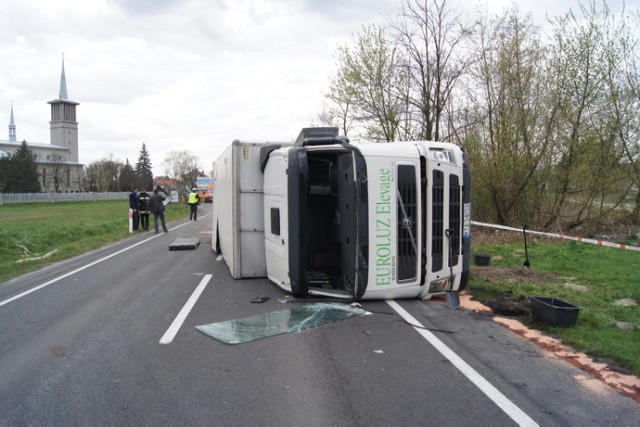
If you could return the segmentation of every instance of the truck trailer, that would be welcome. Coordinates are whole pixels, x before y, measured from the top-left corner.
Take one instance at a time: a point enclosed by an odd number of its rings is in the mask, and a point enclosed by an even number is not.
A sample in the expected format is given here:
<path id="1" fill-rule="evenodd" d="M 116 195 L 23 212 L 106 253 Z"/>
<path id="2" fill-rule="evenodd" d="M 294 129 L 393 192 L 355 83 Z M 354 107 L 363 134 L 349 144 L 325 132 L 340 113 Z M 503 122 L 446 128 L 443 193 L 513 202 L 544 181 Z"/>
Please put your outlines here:
<path id="1" fill-rule="evenodd" d="M 304 128 L 294 143 L 246 142 L 235 140 L 213 164 L 214 198 L 212 221 L 212 249 L 223 256 L 234 278 L 267 277 L 280 288 L 298 297 L 317 295 L 353 300 L 368 299 L 427 298 L 445 293 L 449 305 L 458 306 L 458 293 L 467 286 L 470 268 L 471 173 L 464 151 L 457 145 L 445 142 L 421 141 L 353 144 L 335 128 Z"/>

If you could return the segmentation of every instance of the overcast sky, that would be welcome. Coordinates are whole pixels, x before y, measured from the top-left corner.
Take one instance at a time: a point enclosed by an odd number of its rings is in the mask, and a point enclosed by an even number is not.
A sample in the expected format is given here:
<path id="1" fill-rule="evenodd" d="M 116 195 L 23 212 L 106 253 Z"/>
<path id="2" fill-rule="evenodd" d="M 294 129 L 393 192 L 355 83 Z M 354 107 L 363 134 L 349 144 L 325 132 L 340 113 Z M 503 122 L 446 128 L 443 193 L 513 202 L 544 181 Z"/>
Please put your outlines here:
<path id="1" fill-rule="evenodd" d="M 0 139 L 7 139 L 11 102 L 14 107 L 17 141 L 48 143 L 50 111 L 47 101 L 58 98 L 63 51 L 69 99 L 78 102 L 80 163 L 88 164 L 111 154 L 118 160 L 136 163 L 143 141 L 149 151 L 155 175 L 164 174 L 163 161 L 171 150 L 188 150 L 200 159 L 200 167 L 209 173 L 213 161 L 233 139 L 289 141 L 296 137 L 300 129 L 316 121 L 325 92 L 334 73 L 336 46 L 352 41 L 352 35 L 368 23 L 382 23 L 398 11 L 399 0 L 23 0 L 0 0 Z M 542 26 L 545 13 L 556 15 L 578 7 L 578 0 L 516 0 L 521 11 L 533 14 L 535 22 Z M 512 2 L 508 0 L 453 0 L 471 10 L 470 5 L 482 5 L 495 14 Z M 637 8 L 638 0 L 628 0 L 627 4 Z"/>

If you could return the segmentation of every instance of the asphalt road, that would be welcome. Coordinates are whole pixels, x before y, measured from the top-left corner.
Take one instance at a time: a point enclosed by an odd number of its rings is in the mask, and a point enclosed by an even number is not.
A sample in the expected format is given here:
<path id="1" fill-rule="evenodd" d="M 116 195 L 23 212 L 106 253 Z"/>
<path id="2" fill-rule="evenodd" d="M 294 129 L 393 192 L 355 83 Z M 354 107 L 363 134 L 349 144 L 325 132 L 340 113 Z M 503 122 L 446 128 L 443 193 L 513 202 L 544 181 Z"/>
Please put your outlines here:
<path id="1" fill-rule="evenodd" d="M 561 360 L 548 356 L 545 352 L 483 316 L 463 310 L 450 310 L 440 301 L 403 300 L 363 302 L 362 307 L 373 313 L 297 333 L 286 334 L 236 345 L 223 344 L 197 331 L 196 326 L 301 306 L 309 301 L 283 303 L 284 293 L 264 279 L 234 281 L 223 260 L 217 260 L 210 247 L 210 205 L 202 205 L 199 222 L 170 222 L 168 234 L 138 233 L 121 242 L 0 285 L 0 426 L 36 425 L 235 426 L 376 426 L 451 425 L 500 426 L 504 425 L 635 426 L 640 418 L 640 405 Z M 196 250 L 169 251 L 167 247 L 179 237 L 198 238 L 201 244 Z M 271 296 L 264 304 L 250 303 L 258 294 Z M 419 322 L 425 329 L 412 327 L 408 322 Z"/>

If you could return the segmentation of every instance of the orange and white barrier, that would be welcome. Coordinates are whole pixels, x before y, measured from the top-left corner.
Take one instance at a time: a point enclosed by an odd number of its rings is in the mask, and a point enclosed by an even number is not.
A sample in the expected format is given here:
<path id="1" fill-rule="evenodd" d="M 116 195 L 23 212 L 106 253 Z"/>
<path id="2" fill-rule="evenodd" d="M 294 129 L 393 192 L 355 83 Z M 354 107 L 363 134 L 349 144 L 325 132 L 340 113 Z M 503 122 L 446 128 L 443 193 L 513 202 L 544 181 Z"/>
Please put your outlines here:
<path id="1" fill-rule="evenodd" d="M 555 233 L 551 233 L 529 230 L 527 228 L 526 233 L 556 238 L 563 240 L 569 240 L 599 245 L 599 246 L 603 246 L 636 251 L 640 251 L 640 247 L 621 244 L 599 240 L 580 237 L 567 236 L 562 234 Z M 523 232 L 522 228 L 517 228 L 494 224 L 471 221 L 472 225 L 499 229 L 518 232 Z"/>

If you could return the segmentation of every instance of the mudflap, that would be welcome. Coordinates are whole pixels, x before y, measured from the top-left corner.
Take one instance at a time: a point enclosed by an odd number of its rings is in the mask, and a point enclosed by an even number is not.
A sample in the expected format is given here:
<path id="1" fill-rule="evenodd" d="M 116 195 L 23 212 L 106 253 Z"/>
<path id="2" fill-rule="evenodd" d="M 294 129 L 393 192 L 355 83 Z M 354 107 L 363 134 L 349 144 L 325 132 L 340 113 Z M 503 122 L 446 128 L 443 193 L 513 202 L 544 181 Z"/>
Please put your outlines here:
<path id="1" fill-rule="evenodd" d="M 449 308 L 456 309 L 460 306 L 460 300 L 458 292 L 451 291 L 447 291 L 445 292 L 446 300 L 446 304 Z"/>

